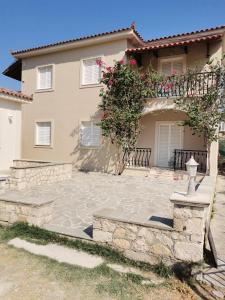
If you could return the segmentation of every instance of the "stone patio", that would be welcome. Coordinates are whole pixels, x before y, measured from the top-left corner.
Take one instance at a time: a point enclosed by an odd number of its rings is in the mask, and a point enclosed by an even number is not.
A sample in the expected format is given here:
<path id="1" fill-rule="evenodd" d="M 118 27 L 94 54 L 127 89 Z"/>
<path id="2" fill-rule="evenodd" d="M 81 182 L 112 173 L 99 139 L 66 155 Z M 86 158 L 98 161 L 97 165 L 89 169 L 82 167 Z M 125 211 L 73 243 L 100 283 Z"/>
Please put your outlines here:
<path id="1" fill-rule="evenodd" d="M 72 178 L 61 182 L 34 187 L 21 191 L 11 191 L 10 194 L 15 193 L 14 197 L 34 199 L 49 199 L 54 200 L 52 221 L 44 226 L 46 229 L 60 233 L 72 236 L 89 239 L 92 237 L 92 233 L 93 215 L 103 209 L 113 209 L 114 213 L 118 214 L 118 217 L 127 219 L 134 222 L 158 222 L 167 226 L 171 226 L 172 212 L 172 207 L 168 197 L 175 191 L 185 191 L 187 182 L 183 180 L 178 181 L 164 178 L 160 179 L 138 176 L 139 177 L 129 176 L 116 176 L 107 174 L 90 172 L 91 173 L 74 172 Z"/>

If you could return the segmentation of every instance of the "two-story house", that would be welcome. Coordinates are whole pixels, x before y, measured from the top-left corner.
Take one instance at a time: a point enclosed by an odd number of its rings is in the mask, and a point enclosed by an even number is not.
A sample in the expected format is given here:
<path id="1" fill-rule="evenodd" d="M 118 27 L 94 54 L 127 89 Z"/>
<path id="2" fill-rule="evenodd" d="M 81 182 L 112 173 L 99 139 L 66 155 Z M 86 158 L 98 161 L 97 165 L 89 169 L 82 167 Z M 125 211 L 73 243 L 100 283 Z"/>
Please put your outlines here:
<path id="1" fill-rule="evenodd" d="M 101 68 L 95 61 L 100 58 L 108 65 L 112 66 L 115 60 L 127 59 L 131 56 L 137 60 L 138 64 L 147 67 L 151 64 L 152 67 L 162 74 L 169 75 L 173 73 L 182 74 L 188 69 L 196 69 L 200 76 L 208 77 L 213 82 L 213 74 L 207 73 L 205 67 L 208 60 L 212 58 L 220 61 L 225 50 L 225 26 L 151 40 L 144 41 L 138 32 L 132 27 L 119 30 L 52 44 L 11 52 L 16 61 L 4 71 L 5 75 L 21 81 L 22 92 L 28 95 L 33 95 L 33 104 L 23 107 L 22 114 L 22 157 L 30 159 L 73 162 L 74 168 L 110 172 L 114 170 L 115 150 L 109 142 L 102 138 L 100 129 L 97 124 L 102 116 L 98 106 L 100 99 L 99 95 L 100 87 Z M 134 166 L 155 166 L 165 168 L 175 167 L 184 168 L 184 164 L 193 153 L 200 164 L 200 169 L 204 172 L 206 165 L 206 148 L 203 138 L 193 135 L 190 128 L 179 126 L 179 122 L 186 118 L 185 113 L 177 110 L 172 100 L 176 96 L 176 89 L 164 91 L 160 90 L 155 98 L 148 100 L 142 118 L 142 131 L 138 142 Z M 211 147 L 211 170 L 215 175 L 217 168 L 217 158 L 218 146 L 216 142 Z"/>

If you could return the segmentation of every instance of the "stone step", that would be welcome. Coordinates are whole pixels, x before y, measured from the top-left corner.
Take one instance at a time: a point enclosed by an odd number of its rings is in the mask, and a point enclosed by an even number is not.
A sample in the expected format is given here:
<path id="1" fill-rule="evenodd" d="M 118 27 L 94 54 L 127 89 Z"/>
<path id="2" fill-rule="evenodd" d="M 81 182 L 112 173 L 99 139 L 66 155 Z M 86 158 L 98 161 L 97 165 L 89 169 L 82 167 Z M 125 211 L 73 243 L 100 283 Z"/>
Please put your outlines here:
<path id="1" fill-rule="evenodd" d="M 149 175 L 150 177 L 157 178 L 164 178 L 176 180 L 185 180 L 189 177 L 188 176 L 186 171 L 176 171 L 169 169 L 154 167 L 153 166 L 150 170 Z"/>
<path id="2" fill-rule="evenodd" d="M 122 175 L 123 176 L 142 176 L 147 177 L 149 175 L 150 169 L 145 167 L 126 167 L 123 172 Z"/>

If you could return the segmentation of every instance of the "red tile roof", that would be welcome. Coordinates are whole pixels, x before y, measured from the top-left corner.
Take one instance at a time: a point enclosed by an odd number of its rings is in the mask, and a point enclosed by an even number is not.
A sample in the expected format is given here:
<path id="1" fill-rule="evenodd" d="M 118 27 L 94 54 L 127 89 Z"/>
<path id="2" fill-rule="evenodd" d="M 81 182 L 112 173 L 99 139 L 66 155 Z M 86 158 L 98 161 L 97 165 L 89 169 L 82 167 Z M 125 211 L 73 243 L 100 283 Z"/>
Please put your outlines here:
<path id="1" fill-rule="evenodd" d="M 124 32 L 132 29 L 133 31 L 144 44 L 144 41 L 140 34 L 136 31 L 133 25 L 131 25 L 131 27 L 124 28 L 112 31 L 102 33 L 93 35 L 86 36 L 74 39 L 67 40 L 49 44 L 35 47 L 11 52 L 12 55 L 20 54 L 32 51 L 43 49 L 51 47 L 58 46 L 66 44 L 72 43 L 89 39 L 93 38 L 100 37 L 112 34 Z"/>
<path id="2" fill-rule="evenodd" d="M 223 26 L 220 26 L 204 29 L 190 32 L 184 33 L 168 36 L 166 36 L 158 38 L 148 40 L 145 42 L 149 43 L 157 41 L 160 41 L 166 39 L 174 38 L 178 37 L 187 36 L 200 33 L 207 33 L 207 32 L 221 29 L 225 29 L 225 25 L 221 25 Z"/>
<path id="3" fill-rule="evenodd" d="M 7 96 L 12 96 L 20 99 L 26 101 L 30 101 L 30 103 L 33 99 L 33 97 L 31 96 L 29 96 L 17 91 L 15 91 L 8 89 L 0 87 L 0 94 L 3 94 Z"/>
<path id="4" fill-rule="evenodd" d="M 216 40 L 221 38 L 222 36 L 222 34 L 216 34 L 214 35 L 206 36 L 189 39 L 175 42 L 167 43 L 156 44 L 143 47 L 135 48 L 131 48 L 126 50 L 126 53 L 143 52 L 143 51 L 152 50 L 156 50 L 161 48 L 165 48 L 177 46 L 184 46 L 192 43 L 205 41 Z"/>

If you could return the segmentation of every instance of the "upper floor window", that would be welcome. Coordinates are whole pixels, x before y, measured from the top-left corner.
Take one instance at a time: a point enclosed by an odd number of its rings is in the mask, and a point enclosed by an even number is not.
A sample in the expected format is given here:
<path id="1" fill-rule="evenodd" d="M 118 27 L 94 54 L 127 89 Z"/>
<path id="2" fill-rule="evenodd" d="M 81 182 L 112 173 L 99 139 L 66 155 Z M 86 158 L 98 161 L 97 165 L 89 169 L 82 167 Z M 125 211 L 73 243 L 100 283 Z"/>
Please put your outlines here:
<path id="1" fill-rule="evenodd" d="M 40 122 L 36 122 L 36 140 L 35 144 L 38 146 L 51 146 L 52 140 L 52 122 L 50 121 L 42 121 Z"/>
<path id="2" fill-rule="evenodd" d="M 80 134 L 80 143 L 82 147 L 100 147 L 101 143 L 101 129 L 95 122 L 89 121 L 84 121 L 81 123 Z"/>
<path id="3" fill-rule="evenodd" d="M 219 130 L 221 132 L 225 132 L 225 123 L 223 120 L 221 123 L 220 121 Z"/>
<path id="4" fill-rule="evenodd" d="M 92 58 L 83 60 L 82 63 L 82 85 L 91 85 L 98 84 L 100 83 L 101 73 L 101 67 L 98 63 L 97 65 L 97 60 L 98 60 L 102 59 L 99 57 L 95 57 L 97 58 Z"/>
<path id="5" fill-rule="evenodd" d="M 178 75 L 184 73 L 185 69 L 185 61 L 183 55 L 182 57 L 166 58 L 160 58 L 160 61 L 159 68 L 160 73 L 166 76 L 174 75 Z"/>
<path id="6" fill-rule="evenodd" d="M 53 75 L 53 67 L 52 65 L 48 65 L 46 66 L 42 66 L 38 67 L 38 72 L 37 85 L 37 89 L 40 90 L 46 89 L 50 89 L 52 88 L 52 84 L 53 80 L 52 81 Z"/>

